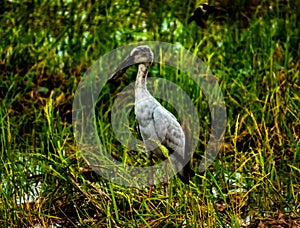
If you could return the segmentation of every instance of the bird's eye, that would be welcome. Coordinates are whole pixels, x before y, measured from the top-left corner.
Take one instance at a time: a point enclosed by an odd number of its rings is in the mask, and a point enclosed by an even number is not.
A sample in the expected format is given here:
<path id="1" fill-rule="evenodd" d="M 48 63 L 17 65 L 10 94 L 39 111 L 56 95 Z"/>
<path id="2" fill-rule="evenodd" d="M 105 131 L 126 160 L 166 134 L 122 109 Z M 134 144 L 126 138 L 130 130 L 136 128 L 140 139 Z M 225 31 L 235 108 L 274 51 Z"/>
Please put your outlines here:
<path id="1" fill-rule="evenodd" d="M 133 56 L 137 55 L 139 52 L 138 50 L 134 50 L 131 54 Z"/>

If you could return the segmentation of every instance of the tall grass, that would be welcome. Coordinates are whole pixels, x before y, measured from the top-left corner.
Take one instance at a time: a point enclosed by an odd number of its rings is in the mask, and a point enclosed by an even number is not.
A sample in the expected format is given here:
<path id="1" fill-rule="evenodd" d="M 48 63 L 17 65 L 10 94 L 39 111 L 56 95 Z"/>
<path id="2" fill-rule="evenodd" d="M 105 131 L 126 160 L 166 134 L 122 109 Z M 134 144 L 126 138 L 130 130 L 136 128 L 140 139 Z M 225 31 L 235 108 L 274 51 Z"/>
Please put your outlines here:
<path id="1" fill-rule="evenodd" d="M 281 224 L 282 219 L 291 226 L 299 221 L 299 197 L 300 147 L 299 143 L 300 121 L 299 41 L 300 29 L 297 2 L 262 1 L 251 15 L 249 25 L 243 28 L 239 22 L 229 20 L 223 24 L 210 20 L 204 30 L 193 23 L 186 25 L 189 16 L 196 5 L 191 0 L 186 4 L 168 1 L 164 4 L 147 1 L 127 1 L 75 2 L 61 1 L 25 3 L 14 3 L 7 1 L 2 5 L 6 10 L 2 12 L 0 32 L 1 41 L 0 120 L 1 131 L 0 140 L 1 161 L 0 170 L 0 226 L 27 226 L 60 224 L 64 226 L 119 227 L 237 227 L 263 224 Z M 194 53 L 205 62 L 216 75 L 225 98 L 228 118 L 224 143 L 218 157 L 205 173 L 197 173 L 189 185 L 184 185 L 175 177 L 169 181 L 169 214 L 166 216 L 166 199 L 163 185 L 157 185 L 149 199 L 147 188 L 138 189 L 120 186 L 106 180 L 91 170 L 75 143 L 71 123 L 73 97 L 79 82 L 87 68 L 100 56 L 119 46 L 143 40 L 153 40 L 177 43 Z M 148 161 L 145 152 L 134 153 L 121 145 L 115 138 L 110 121 L 113 102 L 119 91 L 135 79 L 136 70 L 132 67 L 122 81 L 106 85 L 99 97 L 96 110 L 99 136 L 109 151 L 119 159 L 135 165 L 147 165 Z M 207 102 L 202 93 L 184 73 L 156 64 L 150 70 L 151 76 L 163 77 L 177 84 L 189 94 L 198 110 L 200 125 L 199 144 L 191 161 L 195 171 L 206 145 L 210 124 Z M 137 137 L 133 111 L 130 115 L 130 128 Z M 245 1 L 240 1 L 241 10 Z M 169 104 L 164 104 L 172 110 Z"/>

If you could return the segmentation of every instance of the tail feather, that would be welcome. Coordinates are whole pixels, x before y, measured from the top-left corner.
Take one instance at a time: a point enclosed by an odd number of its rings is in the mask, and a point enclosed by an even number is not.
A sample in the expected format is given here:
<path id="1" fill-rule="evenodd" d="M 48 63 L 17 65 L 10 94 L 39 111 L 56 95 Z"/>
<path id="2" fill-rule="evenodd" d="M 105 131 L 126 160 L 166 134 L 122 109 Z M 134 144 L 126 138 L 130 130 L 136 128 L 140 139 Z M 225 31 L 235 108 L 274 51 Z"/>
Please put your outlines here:
<path id="1" fill-rule="evenodd" d="M 195 172 L 191 169 L 190 164 L 190 162 L 188 162 L 184 167 L 184 168 L 177 173 L 177 175 L 182 182 L 186 184 L 188 184 L 190 179 L 191 179 L 191 177 L 195 176 Z"/>

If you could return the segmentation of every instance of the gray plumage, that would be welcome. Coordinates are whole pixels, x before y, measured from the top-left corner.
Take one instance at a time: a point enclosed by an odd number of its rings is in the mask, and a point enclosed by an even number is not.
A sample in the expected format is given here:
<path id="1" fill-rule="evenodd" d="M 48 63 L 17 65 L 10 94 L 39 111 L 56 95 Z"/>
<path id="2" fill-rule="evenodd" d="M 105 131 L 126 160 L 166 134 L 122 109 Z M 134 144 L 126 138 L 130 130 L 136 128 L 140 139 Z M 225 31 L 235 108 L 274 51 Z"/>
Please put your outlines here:
<path id="1" fill-rule="evenodd" d="M 185 147 L 185 136 L 181 126 L 180 125 L 174 115 L 167 110 L 151 95 L 147 89 L 146 82 L 149 67 L 153 61 L 153 54 L 149 47 L 144 45 L 145 46 L 139 46 L 132 50 L 129 57 L 121 64 L 116 73 L 109 78 L 111 79 L 117 76 L 118 71 L 124 72 L 129 65 L 127 64 L 138 64 L 138 72 L 135 84 L 135 113 L 138 127 L 143 140 L 145 144 L 146 150 L 149 154 L 152 160 L 152 153 L 153 153 L 162 159 L 166 158 L 160 148 L 159 143 L 167 149 L 169 154 L 174 153 L 170 160 L 175 171 L 178 171 L 178 176 L 184 183 L 188 183 L 190 177 L 194 175 L 193 171 L 190 167 L 189 162 L 185 163 L 190 158 L 186 158 Z"/>

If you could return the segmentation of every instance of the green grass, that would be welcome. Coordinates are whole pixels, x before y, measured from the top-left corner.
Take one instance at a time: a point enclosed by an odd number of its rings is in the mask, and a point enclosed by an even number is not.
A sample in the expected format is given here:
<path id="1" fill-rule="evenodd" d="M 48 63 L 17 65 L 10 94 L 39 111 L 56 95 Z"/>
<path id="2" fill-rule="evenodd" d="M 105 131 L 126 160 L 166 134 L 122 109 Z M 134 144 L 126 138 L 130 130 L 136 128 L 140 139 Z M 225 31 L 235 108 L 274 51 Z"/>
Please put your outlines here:
<path id="1" fill-rule="evenodd" d="M 186 25 L 190 12 L 196 7 L 192 1 L 187 4 L 176 2 L 165 4 L 152 3 L 146 5 L 135 2 L 102 1 L 98 3 L 71 3 L 56 1 L 49 3 L 42 1 L 29 8 L 23 3 L 6 3 L 7 10 L 0 16 L 0 54 L 0 89 L 0 151 L 1 155 L 0 176 L 0 225 L 12 227 L 59 224 L 74 226 L 80 224 L 87 227 L 246 227 L 261 222 L 268 226 L 270 221 L 280 224 L 282 218 L 291 226 L 300 216 L 299 200 L 300 184 L 300 124 L 299 115 L 300 109 L 299 42 L 300 32 L 298 7 L 295 2 L 263 1 L 252 14 L 248 28 L 242 28 L 238 21 L 229 21 L 221 25 L 211 21 L 204 30 L 193 23 Z M 184 185 L 175 177 L 169 181 L 169 214 L 166 216 L 166 199 L 164 185 L 157 185 L 150 199 L 147 188 L 140 189 L 120 186 L 106 180 L 91 170 L 75 143 L 71 124 L 72 103 L 77 86 L 84 73 L 99 57 L 117 47 L 142 40 L 154 40 L 180 44 L 198 56 L 215 74 L 223 93 L 227 110 L 227 123 L 224 143 L 217 158 L 205 173 L 197 173 L 190 185 Z M 135 68 L 131 67 L 123 80 L 106 85 L 99 96 L 96 111 L 98 132 L 103 144 L 112 155 L 132 165 L 147 165 L 149 161 L 143 150 L 138 153 L 129 150 L 118 142 L 113 133 L 110 118 L 114 100 L 123 87 L 134 81 Z M 187 75 L 174 69 L 156 64 L 150 70 L 151 76 L 165 78 L 179 85 L 192 99 L 199 114 L 200 129 L 199 142 L 192 161 L 193 169 L 197 169 L 208 139 L 210 119 L 206 98 L 193 81 L 186 79 Z M 135 130 L 134 113 L 130 113 L 130 129 L 138 137 Z M 34 195 L 35 199 L 30 199 L 30 195 Z M 166 107 L 173 108 L 165 102 Z"/>

